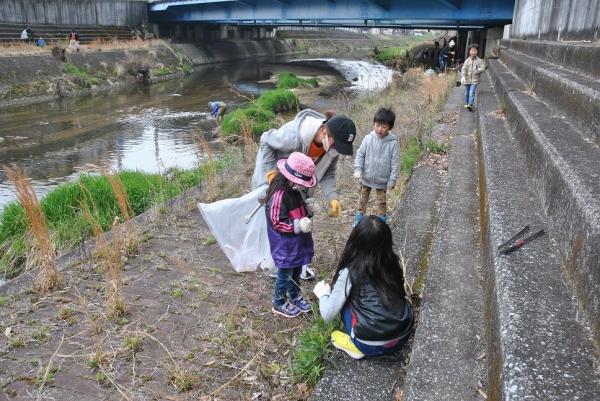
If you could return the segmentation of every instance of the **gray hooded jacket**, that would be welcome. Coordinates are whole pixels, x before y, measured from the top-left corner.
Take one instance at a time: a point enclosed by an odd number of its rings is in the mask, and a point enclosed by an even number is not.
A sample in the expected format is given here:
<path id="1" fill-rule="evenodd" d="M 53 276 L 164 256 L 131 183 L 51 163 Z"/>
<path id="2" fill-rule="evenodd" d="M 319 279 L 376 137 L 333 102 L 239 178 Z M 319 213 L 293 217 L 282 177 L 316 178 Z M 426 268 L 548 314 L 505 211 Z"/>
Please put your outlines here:
<path id="1" fill-rule="evenodd" d="M 265 132 L 261 135 L 252 182 L 253 189 L 266 184 L 266 173 L 276 169 L 277 160 L 288 157 L 293 152 L 300 152 L 306 155 L 317 131 L 301 135 L 300 126 L 305 117 L 313 117 L 324 121 L 326 117 L 322 114 L 310 109 L 306 109 L 297 114 L 295 118 L 277 129 L 272 129 Z M 335 178 L 338 155 L 332 156 L 327 152 L 315 163 L 318 182 L 327 200 L 339 199 L 336 187 L 336 178 Z M 314 188 L 310 188 L 307 195 L 311 197 L 314 192 Z"/>
<path id="2" fill-rule="evenodd" d="M 376 189 L 384 189 L 395 186 L 398 176 L 399 147 L 397 137 L 391 131 L 385 138 L 380 138 L 376 133 L 372 131 L 363 140 L 357 152 L 354 164 L 354 171 L 362 173 L 361 183 L 368 187 Z"/>

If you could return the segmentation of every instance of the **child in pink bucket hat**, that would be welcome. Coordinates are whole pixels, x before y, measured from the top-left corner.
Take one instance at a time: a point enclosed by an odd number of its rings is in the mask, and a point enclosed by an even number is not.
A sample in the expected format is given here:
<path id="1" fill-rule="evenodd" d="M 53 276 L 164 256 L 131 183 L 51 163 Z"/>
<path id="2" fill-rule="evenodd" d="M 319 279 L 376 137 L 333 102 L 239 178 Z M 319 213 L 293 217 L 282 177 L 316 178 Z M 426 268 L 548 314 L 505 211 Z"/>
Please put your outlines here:
<path id="1" fill-rule="evenodd" d="M 312 211 L 308 208 L 302 193 L 302 189 L 314 187 L 317 183 L 314 163 L 310 157 L 298 152 L 294 152 L 286 159 L 282 159 L 277 162 L 277 173 L 271 182 L 265 196 L 261 201 L 266 207 L 267 231 L 271 253 L 277 269 L 272 311 L 278 315 L 290 318 L 312 311 L 309 303 L 300 296 L 300 277 L 302 266 L 310 263 L 314 255 L 314 246 L 311 232 L 312 226 L 311 219 Z"/>

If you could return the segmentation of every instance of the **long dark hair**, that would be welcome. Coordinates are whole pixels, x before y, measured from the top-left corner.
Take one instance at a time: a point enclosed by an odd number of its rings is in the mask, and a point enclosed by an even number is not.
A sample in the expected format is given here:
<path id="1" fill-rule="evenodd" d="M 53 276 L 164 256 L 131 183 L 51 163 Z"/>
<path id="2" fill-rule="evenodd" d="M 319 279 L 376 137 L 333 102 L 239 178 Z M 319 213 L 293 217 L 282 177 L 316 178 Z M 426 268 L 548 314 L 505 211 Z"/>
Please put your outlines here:
<path id="1" fill-rule="evenodd" d="M 358 295 L 361 284 L 368 281 L 376 288 L 383 304 L 387 307 L 391 307 L 406 296 L 404 285 L 404 275 L 397 256 L 393 249 L 392 233 L 388 225 L 376 216 L 365 216 L 361 221 L 352 231 L 340 259 L 333 281 L 335 283 L 342 269 L 348 268 L 350 281 L 352 285 L 350 297 Z"/>
<path id="2" fill-rule="evenodd" d="M 259 203 L 265 204 L 269 201 L 274 194 L 276 192 L 280 189 L 287 189 L 291 188 L 289 180 L 285 176 L 284 177 L 278 169 L 275 176 L 272 180 L 266 192 L 266 194 L 263 198 L 259 199 Z"/>

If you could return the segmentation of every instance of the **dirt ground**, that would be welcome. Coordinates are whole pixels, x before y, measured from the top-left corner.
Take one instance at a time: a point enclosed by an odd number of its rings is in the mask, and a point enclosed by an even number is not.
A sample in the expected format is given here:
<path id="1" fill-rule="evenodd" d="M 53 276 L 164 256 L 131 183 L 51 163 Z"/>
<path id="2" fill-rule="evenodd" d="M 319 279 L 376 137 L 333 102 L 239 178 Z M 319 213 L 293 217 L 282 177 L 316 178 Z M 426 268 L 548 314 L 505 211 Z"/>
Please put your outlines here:
<path id="1" fill-rule="evenodd" d="M 275 317 L 270 310 L 274 282 L 262 272 L 239 274 L 234 271 L 212 237 L 195 205 L 191 202 L 185 209 L 160 215 L 150 228 L 146 226 L 138 256 L 127 259 L 123 273 L 123 291 L 128 307 L 128 315 L 116 321 L 108 319 L 104 311 L 104 273 L 95 263 L 87 262 L 64 272 L 65 284 L 61 290 L 44 297 L 29 293 L 6 299 L 0 310 L 1 325 L 5 333 L 0 333 L 0 399 L 19 400 L 39 399 L 50 400 L 197 400 L 305 400 L 311 391 L 304 385 L 291 384 L 289 369 L 295 338 L 310 321 L 310 317 L 287 319 Z M 323 210 L 315 219 L 314 235 L 317 253 L 313 265 L 320 277 L 330 276 L 350 230 L 356 191 L 352 182 L 340 185 L 346 211 L 340 219 L 330 219 Z M 304 295 L 311 299 L 313 283 L 303 282 Z"/>

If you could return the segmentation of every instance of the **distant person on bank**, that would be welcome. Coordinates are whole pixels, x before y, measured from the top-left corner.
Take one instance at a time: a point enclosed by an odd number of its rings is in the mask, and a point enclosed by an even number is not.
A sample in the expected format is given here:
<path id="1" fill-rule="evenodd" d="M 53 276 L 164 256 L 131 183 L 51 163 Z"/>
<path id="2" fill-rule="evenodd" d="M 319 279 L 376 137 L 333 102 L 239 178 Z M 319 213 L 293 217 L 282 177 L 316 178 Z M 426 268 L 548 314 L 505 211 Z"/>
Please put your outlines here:
<path id="1" fill-rule="evenodd" d="M 472 112 L 476 94 L 476 89 L 480 80 L 480 74 L 485 71 L 485 64 L 483 60 L 478 57 L 478 44 L 471 44 L 469 47 L 469 57 L 463 64 L 461 72 L 461 83 L 465 88 L 465 103 L 464 107 Z"/>
<path id="2" fill-rule="evenodd" d="M 69 38 L 69 50 L 74 50 L 78 53 L 80 49 L 79 44 L 79 37 L 78 33 L 73 30 L 69 33 L 68 40 Z"/>
<path id="3" fill-rule="evenodd" d="M 221 101 L 215 101 L 213 102 L 209 102 L 208 104 L 211 110 L 211 117 L 219 122 L 221 122 L 227 110 L 227 104 Z"/>
<path id="4" fill-rule="evenodd" d="M 439 66 L 442 72 L 445 72 L 448 67 L 450 67 L 450 64 L 454 58 L 456 53 L 455 48 L 455 44 L 454 40 L 451 40 L 448 45 L 443 47 L 440 53 L 439 60 Z"/>
<path id="5" fill-rule="evenodd" d="M 269 130 L 261 135 L 254 173 L 252 179 L 252 188 L 255 189 L 270 182 L 276 174 L 277 161 L 287 157 L 293 152 L 300 152 L 310 157 L 315 162 L 317 181 L 329 205 L 329 217 L 339 217 L 341 212 L 341 206 L 336 184 L 336 168 L 339 155 L 353 155 L 353 142 L 356 136 L 356 128 L 352 120 L 345 116 L 336 114 L 332 112 L 323 114 L 310 109 L 306 109 L 297 114 L 295 118 L 279 128 Z M 314 273 L 308 265 L 304 265 L 302 270 L 301 279 L 314 279 Z M 314 193 L 313 187 L 303 193 L 309 204 L 314 205 L 311 199 Z"/>
<path id="6" fill-rule="evenodd" d="M 21 32 L 20 38 L 23 42 L 30 43 L 33 38 L 33 33 L 32 29 L 28 26 Z"/>
<path id="7" fill-rule="evenodd" d="M 404 274 L 398 257 L 394 252 L 391 228 L 376 216 L 366 216 L 352 231 L 341 256 L 337 270 L 333 279 L 333 288 L 324 281 L 318 282 L 313 291 L 319 300 L 319 311 L 324 321 L 330 321 L 340 314 L 345 332 L 335 331 L 330 335 L 333 345 L 355 359 L 361 359 L 367 356 L 377 356 L 393 352 L 402 348 L 412 331 L 414 317 L 412 304 L 408 301 L 404 283 Z"/>

